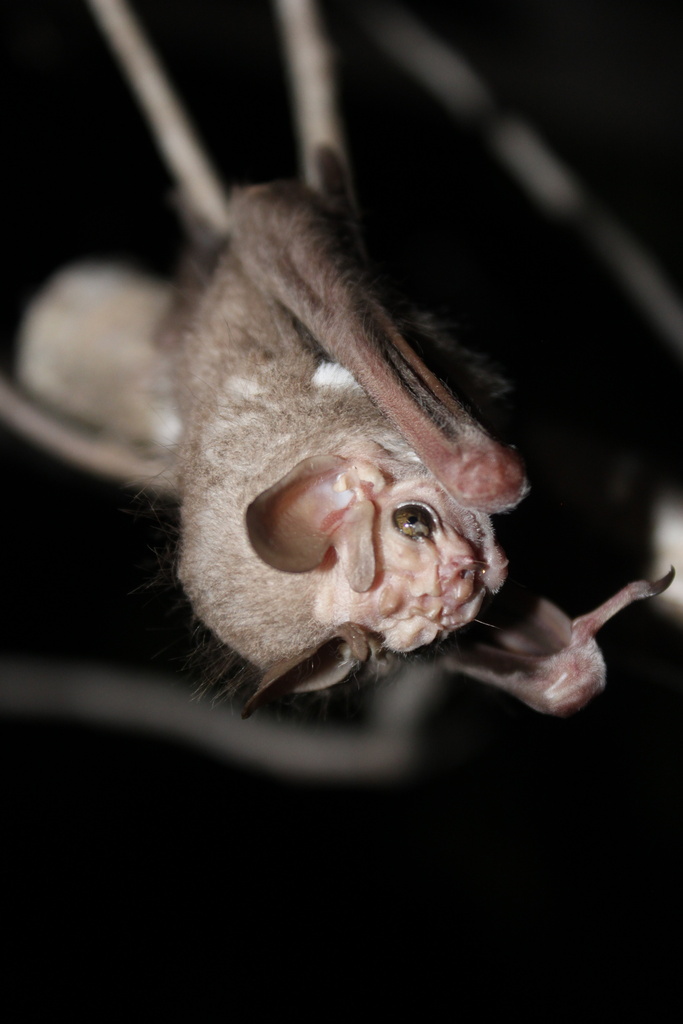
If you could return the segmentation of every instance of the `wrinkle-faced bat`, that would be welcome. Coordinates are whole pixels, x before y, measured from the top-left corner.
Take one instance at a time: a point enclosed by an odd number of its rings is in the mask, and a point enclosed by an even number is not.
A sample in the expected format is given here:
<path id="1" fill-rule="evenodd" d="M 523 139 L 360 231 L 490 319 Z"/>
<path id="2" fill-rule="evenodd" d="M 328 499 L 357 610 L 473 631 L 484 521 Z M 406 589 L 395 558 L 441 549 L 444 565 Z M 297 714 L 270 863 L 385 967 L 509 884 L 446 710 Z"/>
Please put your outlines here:
<path id="1" fill-rule="evenodd" d="M 335 685 L 362 668 L 443 640 L 469 624 L 504 584 L 508 563 L 494 536 L 489 515 L 513 509 L 528 489 L 520 457 L 483 425 L 487 391 L 498 386 L 457 343 L 450 342 L 451 390 L 428 370 L 412 345 L 428 348 L 431 328 L 422 318 L 399 315 L 384 302 L 361 243 L 343 157 L 326 139 L 314 138 L 308 149 L 313 169 L 306 183 L 286 182 L 232 189 L 224 214 L 209 214 L 185 187 L 180 201 L 189 234 L 188 254 L 173 291 L 137 273 L 130 277 L 85 267 L 57 280 L 35 303 L 23 328 L 19 377 L 34 394 L 93 425 L 126 437 L 127 443 L 170 446 L 163 479 L 179 501 L 181 535 L 177 573 L 199 619 L 224 643 L 263 673 L 259 687 L 246 704 L 245 715 L 277 696 Z M 631 601 L 660 592 L 670 577 L 655 584 L 632 583 L 595 612 L 571 622 L 554 606 L 538 599 L 495 630 L 491 645 L 462 645 L 448 655 L 454 667 L 511 691 L 538 710 L 565 715 L 579 708 L 604 686 L 604 667 L 594 636 L 605 620 Z M 117 359 L 138 389 L 126 397 L 140 416 L 109 411 L 105 401 Z M 47 382 L 41 378 L 58 336 L 66 339 Z M 92 4 L 109 15 L 126 9 L 111 0 Z M 125 320 L 113 341 L 112 317 Z M 85 307 L 98 313 L 86 324 Z M 115 338 L 128 340 L 124 355 Z"/>

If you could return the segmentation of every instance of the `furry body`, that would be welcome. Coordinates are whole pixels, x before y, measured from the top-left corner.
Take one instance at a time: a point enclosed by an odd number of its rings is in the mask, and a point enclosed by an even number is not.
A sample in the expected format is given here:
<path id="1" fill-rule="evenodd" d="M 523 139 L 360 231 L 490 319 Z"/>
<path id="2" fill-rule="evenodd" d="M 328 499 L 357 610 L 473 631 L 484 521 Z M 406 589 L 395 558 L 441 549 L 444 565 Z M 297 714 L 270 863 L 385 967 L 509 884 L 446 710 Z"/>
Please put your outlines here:
<path id="1" fill-rule="evenodd" d="M 457 390 L 452 393 L 415 353 L 425 339 L 444 350 L 443 338 L 423 321 L 409 328 L 376 295 L 355 221 L 341 141 L 326 149 L 312 128 L 306 142 L 309 187 L 290 182 L 222 192 L 138 28 L 121 0 L 93 0 L 180 187 L 194 253 L 156 330 L 145 316 L 131 326 L 145 381 L 134 402 L 160 401 L 156 422 L 179 433 L 170 458 L 148 475 L 171 487 L 181 506 L 180 578 L 199 617 L 222 642 L 266 673 L 247 710 L 285 693 L 333 685 L 386 651 L 407 652 L 444 638 L 473 620 L 484 600 L 499 591 L 508 565 L 493 536 L 489 515 L 514 508 L 528 490 L 520 457 L 493 436 L 475 409 L 486 407 L 499 385 L 456 345 L 450 352 L 448 372 Z M 656 583 L 632 583 L 591 613 L 572 621 L 546 601 L 527 602 L 487 644 L 462 645 L 453 666 L 510 691 L 539 710 L 562 715 L 577 710 L 604 687 L 604 667 L 594 636 L 606 619 L 632 601 L 661 592 L 671 581 L 672 573 Z M 78 362 L 98 351 L 96 373 L 78 365 L 79 381 L 94 381 L 92 401 L 72 405 L 59 355 L 55 388 L 45 390 L 42 361 L 51 331 L 42 332 L 25 383 L 35 394 L 77 416 L 95 414 L 91 424 L 110 434 L 133 418 L 107 399 L 118 352 L 87 344 L 88 317 L 80 318 L 77 303 L 68 306 L 61 324 L 67 356 Z M 131 448 L 113 453 L 74 434 L 61 445 L 86 463 L 139 467 Z M 170 441 L 150 425 L 150 437 L 134 437 L 153 448 Z M 114 314 L 123 298 L 116 283 L 104 291 Z M 104 338 L 108 324 L 94 318 Z"/>
<path id="2" fill-rule="evenodd" d="M 249 505 L 302 460 L 331 455 L 351 464 L 371 464 L 389 481 L 409 487 L 407 494 L 441 508 L 443 518 L 459 524 L 476 547 L 475 559 L 495 563 L 489 588 L 497 588 L 503 580 L 505 561 L 495 545 L 488 515 L 463 509 L 440 487 L 400 433 L 348 372 L 325 357 L 319 340 L 277 299 L 256 283 L 242 251 L 253 244 L 240 236 L 240 223 L 250 233 L 254 231 L 247 196 L 242 220 L 238 195 L 235 233 L 198 305 L 190 326 L 181 341 L 178 358 L 178 407 L 185 426 L 178 463 L 178 487 L 182 500 L 181 580 L 199 616 L 223 641 L 262 668 L 324 644 L 349 617 L 344 611 L 352 604 L 356 620 L 364 615 L 361 598 L 343 600 L 339 594 L 348 590 L 333 557 L 307 572 L 282 572 L 259 558 L 242 527 Z M 344 312 L 344 293 L 336 304 L 324 292 L 345 287 L 344 276 L 363 278 L 362 266 L 330 267 L 320 259 L 323 246 L 307 252 L 306 298 L 312 306 L 322 294 L 326 333 L 340 336 L 333 348 L 343 347 L 350 326 Z M 308 218 L 306 190 L 293 189 L 292 220 Z M 334 577 L 334 598 L 321 599 L 321 590 Z M 379 619 L 371 627 L 373 633 L 383 633 Z M 381 585 L 381 565 L 373 588 Z M 307 240 L 304 223 L 297 230 Z"/>

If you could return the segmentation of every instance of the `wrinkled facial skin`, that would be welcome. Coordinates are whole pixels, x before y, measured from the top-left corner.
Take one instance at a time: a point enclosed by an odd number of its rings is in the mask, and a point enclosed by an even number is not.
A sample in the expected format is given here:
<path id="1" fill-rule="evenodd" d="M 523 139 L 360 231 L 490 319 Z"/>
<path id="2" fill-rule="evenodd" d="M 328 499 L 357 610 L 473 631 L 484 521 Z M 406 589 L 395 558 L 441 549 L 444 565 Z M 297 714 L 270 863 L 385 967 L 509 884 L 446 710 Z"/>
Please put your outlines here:
<path id="1" fill-rule="evenodd" d="M 485 593 L 483 579 L 488 567 L 477 559 L 474 549 L 449 523 L 443 522 L 431 506 L 411 503 L 395 506 L 396 495 L 392 495 L 392 500 L 380 509 L 380 522 L 378 538 L 380 577 L 377 587 L 378 594 L 377 609 L 382 619 L 382 630 L 390 647 L 397 651 L 409 651 L 446 635 L 474 618 L 479 610 Z M 413 521 L 426 532 L 413 533 Z"/>
<path id="2" fill-rule="evenodd" d="M 351 621 L 384 638 L 387 648 L 397 652 L 407 652 L 441 639 L 474 619 L 487 592 L 496 591 L 505 580 L 507 560 L 489 533 L 483 531 L 477 517 L 459 508 L 434 482 L 426 478 L 392 482 L 385 479 L 375 468 L 356 464 L 351 471 L 339 475 L 333 488 L 347 497 L 347 509 L 359 524 L 340 528 L 349 531 L 371 530 L 375 569 L 370 586 L 359 593 L 342 555 L 330 568 L 321 565 L 321 585 L 315 613 L 321 621 Z M 354 515 L 354 510 L 371 505 L 373 517 Z M 353 549 L 362 544 L 362 538 L 357 537 Z M 330 539 L 334 546 L 336 539 L 333 531 Z"/>

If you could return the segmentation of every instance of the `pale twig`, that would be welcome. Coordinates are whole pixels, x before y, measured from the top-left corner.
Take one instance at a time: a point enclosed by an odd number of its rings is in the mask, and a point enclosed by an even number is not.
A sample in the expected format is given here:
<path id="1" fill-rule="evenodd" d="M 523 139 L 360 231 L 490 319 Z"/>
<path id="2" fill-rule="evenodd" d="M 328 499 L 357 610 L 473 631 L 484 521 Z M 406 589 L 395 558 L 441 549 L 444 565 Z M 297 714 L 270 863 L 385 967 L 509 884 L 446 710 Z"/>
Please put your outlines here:
<path id="1" fill-rule="evenodd" d="M 305 182 L 318 191 L 323 185 L 318 155 L 321 146 L 332 150 L 350 176 L 350 167 L 341 116 L 339 112 L 333 55 L 325 35 L 318 8 L 314 0 L 272 0 L 280 28 L 298 141 L 300 165 Z"/>
<path id="2" fill-rule="evenodd" d="M 683 301 L 653 255 L 601 205 L 586 186 L 552 151 L 534 128 L 522 118 L 501 111 L 487 86 L 455 48 L 446 44 L 397 3 L 384 2 L 350 6 L 351 10 L 378 46 L 401 67 L 412 75 L 453 117 L 477 130 L 496 158 L 517 181 L 531 200 L 549 217 L 562 222 L 579 234 L 625 293 L 677 358 L 683 361 Z"/>
<path id="3" fill-rule="evenodd" d="M 260 713 L 245 723 L 229 705 L 192 700 L 188 690 L 172 677 L 103 665 L 6 656 L 0 660 L 0 713 L 6 718 L 61 722 L 151 737 L 182 746 L 230 766 L 265 774 L 291 782 L 332 785 L 384 785 L 412 780 L 427 771 L 466 761 L 495 731 L 489 724 L 465 715 L 454 725 L 445 743 L 422 743 L 423 723 L 405 722 L 397 729 L 393 723 L 365 725 L 356 723 L 345 725 L 284 722 Z"/>
<path id="4" fill-rule="evenodd" d="M 165 71 L 137 20 L 123 0 L 86 0 L 117 60 L 128 83 L 147 119 L 150 129 L 167 167 L 193 212 L 212 229 L 221 235 L 226 234 L 230 223 L 228 197 L 217 173 L 213 167 L 183 106 L 171 85 Z"/>
<path id="5" fill-rule="evenodd" d="M 140 455 L 135 450 L 111 439 L 93 436 L 75 427 L 66 425 L 50 413 L 43 411 L 23 395 L 0 373 L 0 421 L 24 439 L 39 446 L 42 450 L 57 456 L 74 467 L 127 486 L 140 487 L 167 494 L 172 488 L 167 476 L 170 462 Z"/>

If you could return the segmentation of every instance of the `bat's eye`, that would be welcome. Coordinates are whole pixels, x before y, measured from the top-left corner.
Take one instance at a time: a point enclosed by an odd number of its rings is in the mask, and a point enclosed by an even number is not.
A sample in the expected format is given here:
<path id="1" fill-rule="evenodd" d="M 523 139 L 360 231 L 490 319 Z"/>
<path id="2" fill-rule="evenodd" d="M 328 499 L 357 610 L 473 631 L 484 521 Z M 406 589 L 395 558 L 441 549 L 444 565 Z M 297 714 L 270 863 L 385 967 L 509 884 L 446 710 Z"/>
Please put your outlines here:
<path id="1" fill-rule="evenodd" d="M 422 540 L 430 537 L 434 529 L 435 523 L 433 512 L 425 506 L 416 504 L 407 504 L 398 507 L 393 514 L 393 524 L 400 533 L 413 540 Z"/>

